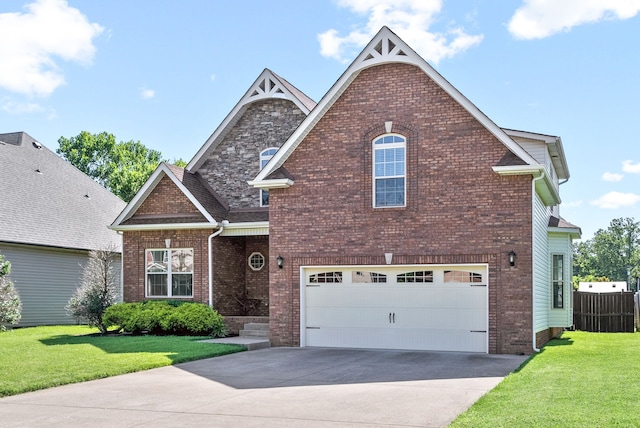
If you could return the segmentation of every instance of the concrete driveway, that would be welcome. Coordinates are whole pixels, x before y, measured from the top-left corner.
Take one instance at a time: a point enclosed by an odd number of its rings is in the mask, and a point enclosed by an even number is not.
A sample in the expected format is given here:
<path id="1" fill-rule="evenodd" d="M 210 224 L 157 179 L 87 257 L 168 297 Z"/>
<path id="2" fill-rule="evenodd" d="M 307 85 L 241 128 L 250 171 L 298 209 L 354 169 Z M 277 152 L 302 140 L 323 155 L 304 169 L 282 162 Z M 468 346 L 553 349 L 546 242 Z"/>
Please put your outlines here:
<path id="1" fill-rule="evenodd" d="M 0 399 L 0 420 L 3 427 L 217 427 L 441 427 L 445 426 L 525 361 L 526 356 L 455 353 L 314 348 L 271 348 L 220 357 L 24 394 Z"/>

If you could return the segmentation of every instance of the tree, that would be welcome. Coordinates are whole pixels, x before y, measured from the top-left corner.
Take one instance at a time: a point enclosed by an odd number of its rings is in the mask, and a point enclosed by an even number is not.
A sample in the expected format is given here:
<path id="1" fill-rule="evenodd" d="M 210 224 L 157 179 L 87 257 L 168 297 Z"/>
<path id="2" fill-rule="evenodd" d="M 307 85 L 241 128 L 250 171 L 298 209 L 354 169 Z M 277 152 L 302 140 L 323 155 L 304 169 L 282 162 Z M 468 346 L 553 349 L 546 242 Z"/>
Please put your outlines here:
<path id="1" fill-rule="evenodd" d="M 117 278 L 118 262 L 115 247 L 110 247 L 104 250 L 92 250 L 89 254 L 89 260 L 83 271 L 82 283 L 71 298 L 66 307 L 67 313 L 77 319 L 86 321 L 91 326 L 97 327 L 102 334 L 106 334 L 108 326 L 103 323 L 103 315 L 105 310 L 116 302 L 118 297 Z"/>
<path id="2" fill-rule="evenodd" d="M 10 280 L 8 276 L 11 270 L 11 265 L 0 253 L 0 331 L 6 330 L 6 325 L 15 325 L 20 321 L 22 308 L 21 301 L 12 281 Z"/>
<path id="3" fill-rule="evenodd" d="M 133 141 L 123 142 L 116 142 L 115 135 L 104 132 L 97 134 L 92 134 L 83 130 L 78 136 L 69 138 L 60 137 L 58 141 L 59 147 L 55 152 L 125 201 L 129 202 L 163 159 L 161 152 L 147 148 L 142 143 Z M 181 160 L 177 162 L 185 162 Z"/>
<path id="4" fill-rule="evenodd" d="M 599 229 L 592 239 L 578 244 L 574 250 L 574 276 L 583 277 L 591 275 L 597 277 L 606 277 L 613 281 L 628 281 L 626 280 L 640 276 L 640 224 L 631 218 L 619 218 L 611 221 L 607 230 Z"/>

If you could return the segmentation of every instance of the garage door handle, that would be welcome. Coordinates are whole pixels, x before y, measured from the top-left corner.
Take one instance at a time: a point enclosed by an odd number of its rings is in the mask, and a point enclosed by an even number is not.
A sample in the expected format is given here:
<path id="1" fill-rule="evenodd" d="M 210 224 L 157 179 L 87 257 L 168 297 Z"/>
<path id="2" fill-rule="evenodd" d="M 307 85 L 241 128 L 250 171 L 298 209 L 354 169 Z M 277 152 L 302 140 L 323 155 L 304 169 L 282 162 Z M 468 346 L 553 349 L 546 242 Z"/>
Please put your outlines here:
<path id="1" fill-rule="evenodd" d="M 395 323 L 395 313 L 389 313 L 389 323 Z"/>
<path id="2" fill-rule="evenodd" d="M 389 313 L 389 323 L 393 322 L 392 321 L 392 315 L 393 314 Z"/>
<path id="3" fill-rule="evenodd" d="M 395 323 L 395 313 L 392 314 L 393 323 Z"/>

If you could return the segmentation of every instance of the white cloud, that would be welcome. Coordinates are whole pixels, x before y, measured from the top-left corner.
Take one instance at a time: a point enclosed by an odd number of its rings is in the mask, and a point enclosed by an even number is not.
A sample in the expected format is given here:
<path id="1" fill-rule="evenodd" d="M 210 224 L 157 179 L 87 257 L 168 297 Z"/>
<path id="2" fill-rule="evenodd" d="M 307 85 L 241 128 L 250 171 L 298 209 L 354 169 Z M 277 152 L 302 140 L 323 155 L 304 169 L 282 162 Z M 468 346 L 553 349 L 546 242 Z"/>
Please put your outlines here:
<path id="1" fill-rule="evenodd" d="M 140 92 L 140 96 L 144 99 L 151 99 L 155 97 L 155 91 L 151 89 L 142 88 Z"/>
<path id="2" fill-rule="evenodd" d="M 578 207 L 582 205 L 584 201 L 580 200 L 576 200 L 578 201 L 563 202 L 561 206 L 563 207 L 561 208 L 570 207 Z"/>
<path id="3" fill-rule="evenodd" d="M 444 58 L 451 57 L 481 42 L 484 36 L 466 34 L 461 27 L 453 27 L 445 32 L 430 32 L 429 28 L 434 24 L 436 16 L 442 8 L 442 0 L 339 0 L 337 5 L 349 9 L 355 14 L 368 16 L 367 23 L 344 36 L 340 36 L 336 29 L 330 29 L 318 35 L 318 40 L 320 44 L 320 51 L 323 56 L 336 59 L 343 62 L 364 47 L 381 27 L 385 25 L 395 32 L 424 58 L 436 64 Z"/>
<path id="4" fill-rule="evenodd" d="M 99 25 L 91 22 L 75 8 L 69 7 L 66 0 L 38 0 L 25 6 L 27 13 L 0 13 L 0 56 L 2 63 L 0 70 L 0 86 L 10 91 L 28 95 L 47 96 L 66 81 L 55 60 L 59 59 L 84 64 L 90 64 L 95 53 L 95 48 L 92 43 L 93 38 L 99 35 L 104 29 Z"/>
<path id="5" fill-rule="evenodd" d="M 624 177 L 622 174 L 606 172 L 602 175 L 602 179 L 605 181 L 612 182 L 617 182 L 621 181 Z"/>
<path id="6" fill-rule="evenodd" d="M 0 100 L 0 108 L 7 113 L 19 115 L 20 114 L 38 113 L 44 111 L 43 107 L 37 103 L 32 102 L 22 103 L 16 102 L 10 99 L 5 98 L 5 99 Z"/>
<path id="7" fill-rule="evenodd" d="M 623 193 L 612 191 L 602 196 L 598 199 L 590 202 L 591 204 L 601 208 L 608 209 L 615 209 L 621 207 L 628 206 L 632 206 L 639 202 L 640 202 L 640 195 L 632 193 Z"/>
<path id="8" fill-rule="evenodd" d="M 630 160 L 625 160 L 627 161 L 623 161 L 622 166 L 623 171 L 628 173 L 632 173 L 637 174 L 635 173 L 640 173 L 640 162 L 638 163 L 634 163 Z"/>
<path id="9" fill-rule="evenodd" d="M 617 19 L 622 20 L 631 18 L 640 12 L 640 0 L 524 0 L 523 5 L 517 9 L 508 24 L 508 30 L 517 39 L 535 39 L 544 38 L 560 32 L 569 31 L 572 27 L 588 23 L 592 23 L 600 21 Z"/>

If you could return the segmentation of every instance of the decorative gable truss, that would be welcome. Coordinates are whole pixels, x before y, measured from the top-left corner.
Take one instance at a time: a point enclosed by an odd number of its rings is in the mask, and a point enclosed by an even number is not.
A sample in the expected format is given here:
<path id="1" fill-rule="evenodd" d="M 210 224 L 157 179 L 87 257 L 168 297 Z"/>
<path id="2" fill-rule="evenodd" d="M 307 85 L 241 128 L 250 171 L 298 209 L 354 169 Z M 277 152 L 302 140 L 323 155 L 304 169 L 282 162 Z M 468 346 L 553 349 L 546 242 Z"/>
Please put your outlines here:
<path id="1" fill-rule="evenodd" d="M 495 172 L 502 175 L 514 174 L 523 175 L 531 174 L 535 177 L 544 177 L 535 188 L 542 192 L 545 204 L 555 205 L 561 202 L 544 165 L 542 165 L 508 135 L 503 129 L 499 127 L 454 87 L 410 47 L 387 27 L 383 27 L 351 64 L 343 74 L 269 162 L 249 184 L 255 187 L 265 189 L 292 186 L 294 180 L 277 178 L 277 171 L 300 143 L 349 86 L 363 69 L 387 63 L 402 63 L 414 65 L 419 68 L 464 108 L 501 142 L 509 151 L 522 160 L 524 165 L 494 168 Z"/>
<path id="2" fill-rule="evenodd" d="M 288 100 L 292 102 L 306 115 L 315 107 L 315 102 L 284 79 L 279 76 L 268 69 L 265 69 L 250 87 L 245 94 L 226 117 L 185 168 L 189 171 L 196 171 L 202 166 L 213 149 L 222 142 L 227 134 L 244 114 L 244 113 L 251 104 L 262 100 L 276 98 Z"/>

